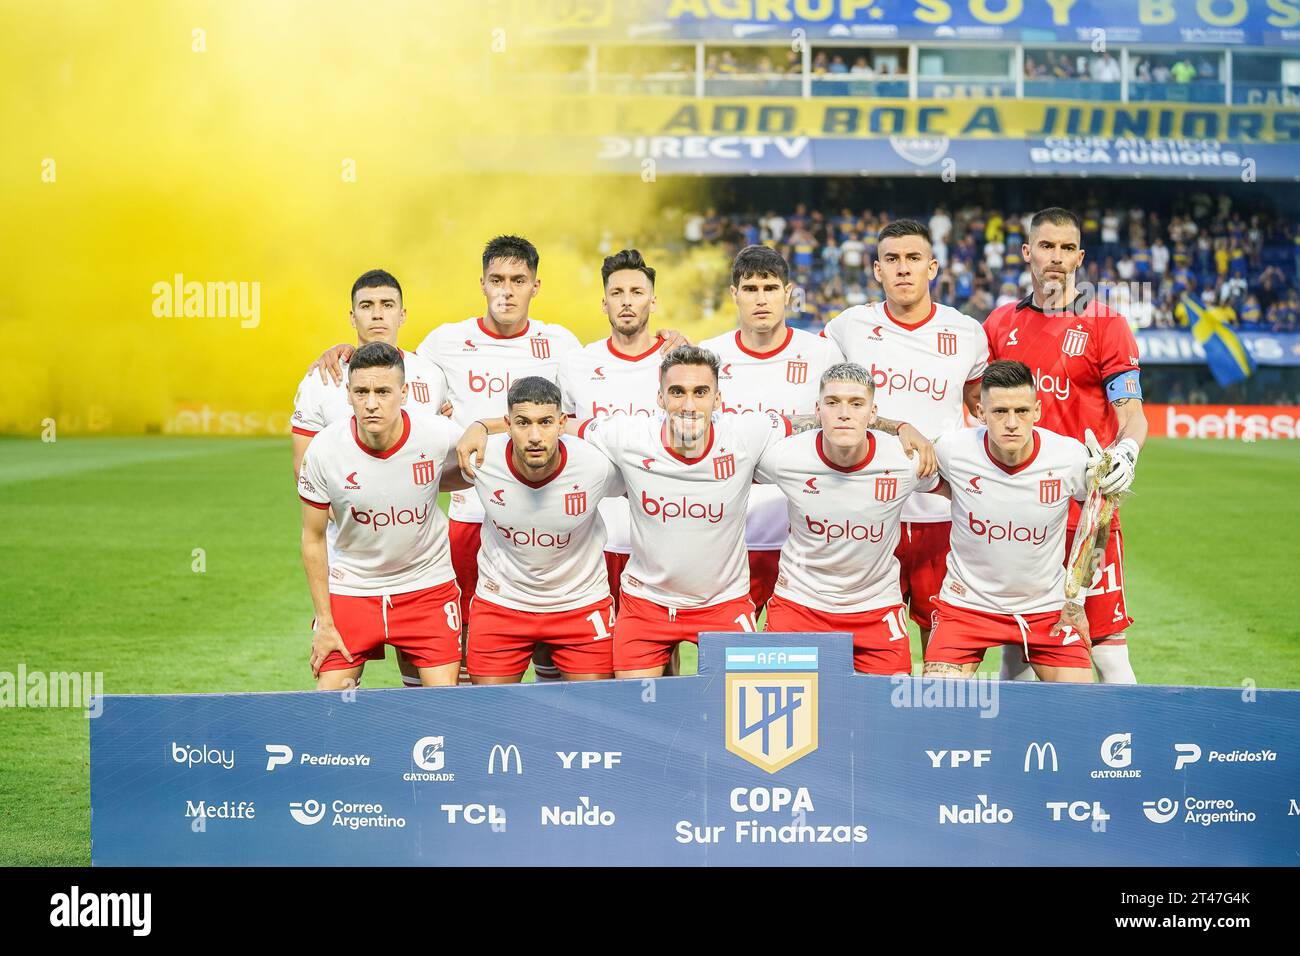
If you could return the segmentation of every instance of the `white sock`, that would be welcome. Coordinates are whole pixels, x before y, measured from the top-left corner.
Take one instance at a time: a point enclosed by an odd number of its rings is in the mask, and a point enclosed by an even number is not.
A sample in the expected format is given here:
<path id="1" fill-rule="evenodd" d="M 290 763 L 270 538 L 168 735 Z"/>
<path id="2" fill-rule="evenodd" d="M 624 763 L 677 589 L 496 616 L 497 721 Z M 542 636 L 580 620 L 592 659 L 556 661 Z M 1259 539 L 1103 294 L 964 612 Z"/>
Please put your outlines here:
<path id="1" fill-rule="evenodd" d="M 1110 684 L 1133 685 L 1139 683 L 1129 661 L 1128 644 L 1105 643 L 1094 646 L 1092 650 L 1093 663 L 1097 671 L 1101 683 Z M 1122 638 L 1122 634 L 1116 636 Z"/>
<path id="2" fill-rule="evenodd" d="M 1037 679 L 1035 673 L 1024 657 L 1023 649 L 1017 645 L 1004 645 L 1002 649 L 1000 680 L 1019 680 L 1024 681 Z"/>
<path id="3" fill-rule="evenodd" d="M 464 661 L 462 661 L 459 671 L 458 685 L 470 685 L 472 682 L 469 672 Z"/>

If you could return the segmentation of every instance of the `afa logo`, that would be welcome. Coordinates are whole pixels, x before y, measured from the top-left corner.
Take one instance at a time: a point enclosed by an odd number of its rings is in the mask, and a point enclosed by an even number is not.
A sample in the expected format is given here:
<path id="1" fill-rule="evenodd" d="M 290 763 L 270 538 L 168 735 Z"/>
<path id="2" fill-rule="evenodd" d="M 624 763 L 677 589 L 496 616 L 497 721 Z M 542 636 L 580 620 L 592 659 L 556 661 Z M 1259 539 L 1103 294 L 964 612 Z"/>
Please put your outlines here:
<path id="1" fill-rule="evenodd" d="M 818 749 L 818 649 L 814 647 L 767 646 L 763 647 L 731 647 L 726 649 L 725 716 L 727 750 L 770 774 L 778 771 Z"/>

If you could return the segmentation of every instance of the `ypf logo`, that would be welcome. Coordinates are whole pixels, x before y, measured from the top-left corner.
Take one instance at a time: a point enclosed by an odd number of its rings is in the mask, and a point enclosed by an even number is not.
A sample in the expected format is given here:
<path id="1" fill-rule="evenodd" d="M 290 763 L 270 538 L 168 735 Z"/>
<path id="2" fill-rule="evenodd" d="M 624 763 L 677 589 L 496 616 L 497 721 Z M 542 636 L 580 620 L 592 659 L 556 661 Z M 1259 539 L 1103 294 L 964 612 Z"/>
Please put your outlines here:
<path id="1" fill-rule="evenodd" d="M 298 823 L 305 826 L 310 826 L 319 823 L 325 814 L 326 806 L 321 802 L 314 799 L 300 802 L 290 802 L 289 808 L 292 818 Z"/>
<path id="2" fill-rule="evenodd" d="M 726 746 L 729 751 L 769 773 L 775 773 L 818 748 L 818 651 L 816 647 L 769 647 L 732 647 L 726 649 Z"/>

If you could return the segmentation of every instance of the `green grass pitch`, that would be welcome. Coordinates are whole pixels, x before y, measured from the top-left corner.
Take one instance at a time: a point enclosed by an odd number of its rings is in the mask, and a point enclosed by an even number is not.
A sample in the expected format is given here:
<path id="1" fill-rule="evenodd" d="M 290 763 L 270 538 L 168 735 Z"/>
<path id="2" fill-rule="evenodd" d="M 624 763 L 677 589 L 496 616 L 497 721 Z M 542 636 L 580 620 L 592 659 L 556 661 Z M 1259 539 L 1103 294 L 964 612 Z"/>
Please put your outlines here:
<path id="1" fill-rule="evenodd" d="M 310 604 L 298 555 L 298 512 L 287 441 L 270 439 L 84 438 L 44 444 L 36 440 L 0 439 L 0 496 L 5 546 L 0 549 L 0 672 L 98 671 L 108 693 L 298 690 L 312 686 L 307 665 Z M 1124 509 L 1133 666 L 1142 682 L 1296 688 L 1300 686 L 1300 599 L 1293 575 L 1298 524 L 1293 496 L 1300 471 L 1300 444 L 1283 441 L 1243 443 L 1153 440 L 1140 458 L 1136 495 Z M 81 709 L 0 709 L 0 865 L 86 865 L 89 861 L 88 723 Z M 367 671 L 366 686 L 393 686 L 399 683 L 391 658 Z M 695 666 L 693 647 L 683 655 L 687 672 Z"/>

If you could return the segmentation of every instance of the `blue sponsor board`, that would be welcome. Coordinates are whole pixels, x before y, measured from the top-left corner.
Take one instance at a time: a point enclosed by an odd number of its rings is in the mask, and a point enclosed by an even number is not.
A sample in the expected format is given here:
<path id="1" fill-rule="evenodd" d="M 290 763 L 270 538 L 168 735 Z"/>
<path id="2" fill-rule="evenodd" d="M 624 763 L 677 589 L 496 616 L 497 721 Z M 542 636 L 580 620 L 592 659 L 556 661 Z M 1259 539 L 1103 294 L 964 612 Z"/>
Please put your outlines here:
<path id="1" fill-rule="evenodd" d="M 1294 865 L 1300 857 L 1300 692 L 1154 687 L 1089 687 L 853 675 L 848 635 L 704 635 L 699 677 L 552 685 L 314 693 L 107 697 L 91 728 L 92 861 L 96 865 L 744 865 L 991 865 Z"/>
<path id="2" fill-rule="evenodd" d="M 1136 332 L 1140 361 L 1147 365 L 1200 365 L 1206 362 L 1204 350 L 1189 330 L 1146 329 Z M 1244 347 L 1260 366 L 1274 366 L 1291 367 L 1300 366 L 1300 334 L 1241 331 L 1237 333 Z"/>
<path id="3" fill-rule="evenodd" d="M 959 43 L 1001 41 L 1092 43 L 1103 37 L 1109 44 L 1154 43 L 1183 45 L 1280 46 L 1300 41 L 1300 3 L 1295 0 L 1243 0 L 1213 3 L 1202 0 L 1062 0 L 1058 2 L 1020 2 L 1016 0 L 719 0 L 642 0 L 636 4 L 617 0 L 582 0 L 559 7 L 544 0 L 523 0 L 515 5 L 541 14 L 528 22 L 546 24 L 536 32 L 557 40 L 580 41 L 607 39 L 662 42 L 671 39 L 737 40 L 788 44 L 794 31 L 808 38 L 871 42 L 910 40 Z"/>
<path id="4" fill-rule="evenodd" d="M 593 144 L 562 152 L 566 168 L 590 149 L 596 171 L 625 174 L 642 174 L 651 160 L 657 175 L 780 175 L 929 176 L 951 180 L 965 176 L 1089 176 L 1167 179 L 1288 181 L 1300 180 L 1300 144 L 1261 143 L 1234 144 L 1208 140 L 1161 140 L 1088 137 L 995 140 L 933 136 L 892 136 L 876 139 L 852 138 L 819 138 L 801 135 L 695 135 L 602 136 Z"/>

